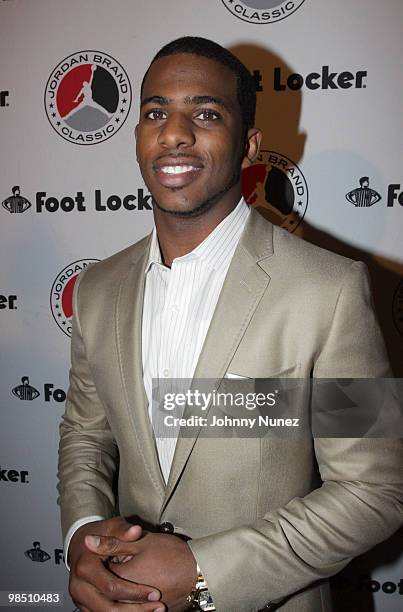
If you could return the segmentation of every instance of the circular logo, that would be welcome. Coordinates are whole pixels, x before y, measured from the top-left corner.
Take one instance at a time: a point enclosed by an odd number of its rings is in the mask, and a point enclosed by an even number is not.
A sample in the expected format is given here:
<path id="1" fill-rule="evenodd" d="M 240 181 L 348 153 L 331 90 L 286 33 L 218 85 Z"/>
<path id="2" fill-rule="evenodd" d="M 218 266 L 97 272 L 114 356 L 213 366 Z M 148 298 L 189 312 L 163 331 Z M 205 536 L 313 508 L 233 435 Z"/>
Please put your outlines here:
<path id="1" fill-rule="evenodd" d="M 305 0 L 221 0 L 224 5 L 230 12 L 241 20 L 256 24 L 262 24 L 273 23 L 284 19 L 293 13 L 303 4 Z"/>
<path id="2" fill-rule="evenodd" d="M 73 305 L 72 301 L 74 285 L 80 272 L 88 265 L 100 261 L 96 259 L 84 259 L 72 263 L 65 267 L 57 276 L 52 286 L 50 298 L 50 306 L 53 317 L 58 326 L 67 336 L 71 337 L 71 319 L 73 312 Z"/>
<path id="3" fill-rule="evenodd" d="M 84 145 L 92 145 L 105 141 L 115 134 L 123 125 L 129 113 L 132 98 L 130 81 L 123 67 L 113 58 L 108 54 L 98 51 L 81 51 L 67 57 L 57 65 L 50 76 L 45 89 L 45 107 L 48 119 L 56 132 L 66 140 L 75 144 Z"/>
<path id="4" fill-rule="evenodd" d="M 282 154 L 272 151 L 261 151 L 257 162 L 251 166 L 243 170 L 242 177 L 242 189 L 245 200 L 251 205 L 258 209 L 263 216 L 276 225 L 278 225 L 291 232 L 295 230 L 304 218 L 308 204 L 308 188 L 305 178 L 300 169 L 295 163 Z"/>
<path id="5" fill-rule="evenodd" d="M 403 280 L 401 280 L 395 292 L 393 300 L 393 317 L 395 325 L 399 333 L 403 336 Z"/>

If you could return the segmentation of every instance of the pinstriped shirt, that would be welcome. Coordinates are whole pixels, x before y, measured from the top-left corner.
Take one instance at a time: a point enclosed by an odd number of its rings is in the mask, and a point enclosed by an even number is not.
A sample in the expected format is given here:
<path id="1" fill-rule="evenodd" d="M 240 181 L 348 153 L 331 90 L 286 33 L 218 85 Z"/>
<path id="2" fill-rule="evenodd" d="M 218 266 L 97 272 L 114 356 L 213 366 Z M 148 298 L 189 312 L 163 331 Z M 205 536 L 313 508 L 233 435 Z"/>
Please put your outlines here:
<path id="1" fill-rule="evenodd" d="M 250 211 L 243 197 L 233 211 L 210 233 L 208 237 L 191 252 L 173 260 L 171 268 L 163 265 L 156 231 L 153 230 L 146 274 L 142 324 L 142 345 L 143 379 L 148 402 L 149 417 L 152 423 L 152 379 L 192 379 L 211 320 L 232 258 Z M 154 430 L 156 447 L 163 476 L 167 483 L 176 445 L 176 437 L 162 437 Z"/>

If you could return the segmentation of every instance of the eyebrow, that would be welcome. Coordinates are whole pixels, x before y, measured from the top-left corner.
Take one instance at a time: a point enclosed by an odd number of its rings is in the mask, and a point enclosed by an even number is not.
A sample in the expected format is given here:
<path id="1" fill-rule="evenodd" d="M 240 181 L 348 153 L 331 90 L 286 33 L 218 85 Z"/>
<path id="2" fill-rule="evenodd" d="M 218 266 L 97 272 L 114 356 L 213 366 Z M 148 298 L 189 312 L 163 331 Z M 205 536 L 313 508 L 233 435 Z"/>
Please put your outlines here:
<path id="1" fill-rule="evenodd" d="M 201 96 L 197 96 L 189 97 L 189 96 L 184 99 L 185 104 L 192 104 L 196 105 L 201 104 L 215 104 L 222 107 L 227 108 L 227 106 L 224 101 L 220 98 L 208 95 Z"/>
<path id="2" fill-rule="evenodd" d="M 169 104 L 171 100 L 165 97 L 154 95 L 155 96 L 151 96 L 144 98 L 141 102 L 141 107 L 149 103 L 155 103 L 160 105 L 165 106 Z"/>
<path id="3" fill-rule="evenodd" d="M 228 105 L 220 98 L 214 96 L 206 95 L 201 96 L 186 96 L 184 99 L 184 103 L 190 105 L 209 104 L 215 104 L 224 108 L 227 109 Z M 141 102 L 141 108 L 145 105 L 150 103 L 154 103 L 162 106 L 166 106 L 174 100 L 172 98 L 168 98 L 161 96 L 155 95 L 144 98 Z"/>

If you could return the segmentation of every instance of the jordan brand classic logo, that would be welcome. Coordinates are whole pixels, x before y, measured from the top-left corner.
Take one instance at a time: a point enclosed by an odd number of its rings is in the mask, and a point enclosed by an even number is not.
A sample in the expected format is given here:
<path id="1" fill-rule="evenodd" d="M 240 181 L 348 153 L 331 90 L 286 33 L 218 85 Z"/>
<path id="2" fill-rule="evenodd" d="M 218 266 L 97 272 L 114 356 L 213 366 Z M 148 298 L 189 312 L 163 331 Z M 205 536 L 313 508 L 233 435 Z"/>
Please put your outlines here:
<path id="1" fill-rule="evenodd" d="M 126 71 L 116 60 L 106 53 L 88 50 L 75 53 L 62 60 L 51 73 L 45 89 L 45 107 L 48 119 L 55 131 L 67 141 L 81 145 L 90 145 L 105 141 L 115 134 L 122 126 L 127 118 L 130 109 L 132 96 L 130 82 Z"/>
<path id="2" fill-rule="evenodd" d="M 235 16 L 244 21 L 255 24 L 262 24 L 273 23 L 285 19 L 293 13 L 303 4 L 305 0 L 221 0 L 225 7 Z"/>
<path id="3" fill-rule="evenodd" d="M 301 170 L 291 159 L 280 153 L 272 151 L 262 150 L 256 163 L 242 171 L 242 188 L 244 197 L 248 203 L 258 209 L 261 214 L 273 223 L 291 232 L 295 230 L 304 218 L 308 204 L 308 187 L 304 176 Z"/>
<path id="4" fill-rule="evenodd" d="M 89 265 L 98 261 L 97 259 L 83 259 L 72 263 L 65 267 L 57 276 L 52 286 L 50 298 L 50 305 L 52 314 L 55 321 L 58 326 L 67 336 L 71 337 L 71 320 L 73 312 L 73 290 L 79 274 L 83 269 Z"/>

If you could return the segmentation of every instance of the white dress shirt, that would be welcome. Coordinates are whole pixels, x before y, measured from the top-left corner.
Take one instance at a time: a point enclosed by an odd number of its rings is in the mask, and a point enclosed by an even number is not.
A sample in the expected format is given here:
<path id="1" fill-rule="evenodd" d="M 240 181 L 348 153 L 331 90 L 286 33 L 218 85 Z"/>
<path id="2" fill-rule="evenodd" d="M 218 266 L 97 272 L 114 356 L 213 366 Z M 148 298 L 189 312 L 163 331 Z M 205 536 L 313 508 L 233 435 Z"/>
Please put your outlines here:
<path id="1" fill-rule="evenodd" d="M 142 323 L 142 354 L 143 378 L 148 404 L 149 415 L 152 423 L 152 380 L 164 378 L 177 379 L 181 378 L 192 379 L 215 308 L 233 255 L 251 210 L 242 197 L 234 210 L 190 253 L 174 259 L 171 268 L 163 265 L 155 227 L 152 234 L 148 263 L 146 269 L 146 274 Z M 162 473 L 166 483 L 168 479 L 176 444 L 176 437 L 167 438 L 156 435 L 155 441 Z M 89 522 L 103 519 L 105 517 L 95 515 L 82 518 L 74 523 L 68 531 L 65 541 L 65 559 L 67 560 L 68 546 L 72 536 L 78 528 Z"/>
<path id="2" fill-rule="evenodd" d="M 142 347 L 143 379 L 149 407 L 149 415 L 152 423 L 152 379 L 192 379 L 231 260 L 250 211 L 243 198 L 234 210 L 211 232 L 207 238 L 188 254 L 174 259 L 170 268 L 162 264 L 162 260 L 155 227 L 152 236 L 148 266 L 147 265 L 142 324 Z M 176 444 L 176 437 L 159 437 L 156 432 L 156 445 L 162 473 L 167 483 Z"/>

